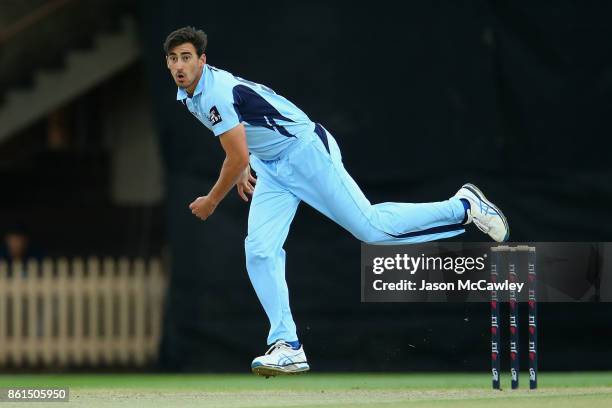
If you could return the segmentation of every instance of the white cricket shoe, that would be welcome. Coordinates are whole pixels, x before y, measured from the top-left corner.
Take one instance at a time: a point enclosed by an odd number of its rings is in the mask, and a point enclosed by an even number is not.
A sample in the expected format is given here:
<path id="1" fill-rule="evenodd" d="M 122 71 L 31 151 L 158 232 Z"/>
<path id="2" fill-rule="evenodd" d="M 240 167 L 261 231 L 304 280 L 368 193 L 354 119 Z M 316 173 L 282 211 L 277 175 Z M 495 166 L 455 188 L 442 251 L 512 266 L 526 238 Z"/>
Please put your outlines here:
<path id="1" fill-rule="evenodd" d="M 468 224 L 473 221 L 476 226 L 483 232 L 487 234 L 497 242 L 503 242 L 508 240 L 510 232 L 507 220 L 500 209 L 486 199 L 483 193 L 473 184 L 468 183 L 463 185 L 455 195 L 456 198 L 465 199 L 470 203 L 471 208 L 467 211 L 467 220 L 464 224 Z"/>
<path id="2" fill-rule="evenodd" d="M 291 374 L 295 374 L 305 372 L 310 369 L 302 344 L 299 349 L 293 349 L 290 344 L 286 343 L 285 341 L 279 340 L 269 348 L 267 352 L 262 356 L 256 357 L 251 364 L 252 373 L 268 377 L 273 376 Z"/>

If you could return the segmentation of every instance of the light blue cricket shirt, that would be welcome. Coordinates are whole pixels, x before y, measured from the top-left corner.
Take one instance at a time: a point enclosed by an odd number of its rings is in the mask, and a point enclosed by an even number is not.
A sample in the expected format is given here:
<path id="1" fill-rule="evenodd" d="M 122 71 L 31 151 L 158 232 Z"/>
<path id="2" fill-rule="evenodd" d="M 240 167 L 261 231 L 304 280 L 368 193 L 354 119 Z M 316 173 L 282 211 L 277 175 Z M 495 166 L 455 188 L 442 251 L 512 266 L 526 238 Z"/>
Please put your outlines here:
<path id="1" fill-rule="evenodd" d="M 273 160 L 279 158 L 284 150 L 294 143 L 301 132 L 314 130 L 314 124 L 304 112 L 287 99 L 277 94 L 270 88 L 235 76 L 228 72 L 205 64 L 202 75 L 191 98 L 183 88 L 178 88 L 177 99 L 183 103 L 194 116 L 217 136 L 243 123 L 245 127 L 248 148 L 251 153 L 262 160 Z"/>

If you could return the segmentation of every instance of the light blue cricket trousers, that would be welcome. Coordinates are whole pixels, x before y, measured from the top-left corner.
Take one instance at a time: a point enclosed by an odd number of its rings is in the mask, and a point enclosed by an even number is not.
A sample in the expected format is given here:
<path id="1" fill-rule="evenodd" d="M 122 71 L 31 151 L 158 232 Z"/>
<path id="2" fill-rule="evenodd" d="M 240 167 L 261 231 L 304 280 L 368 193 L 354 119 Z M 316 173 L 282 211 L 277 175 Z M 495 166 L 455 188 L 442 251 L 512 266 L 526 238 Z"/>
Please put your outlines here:
<path id="1" fill-rule="evenodd" d="M 372 244 L 400 244 L 430 241 L 449 237 L 465 232 L 461 223 L 466 215 L 463 205 L 457 197 L 442 202 L 424 203 L 384 203 L 372 205 L 343 166 L 340 150 L 334 138 L 321 126 L 317 124 L 314 131 L 300 134 L 297 142 L 288 148 L 280 159 L 272 161 L 263 161 L 251 155 L 251 167 L 256 171 L 258 179 L 252 199 L 248 220 L 248 235 L 245 241 L 246 261 L 249 276 L 258 297 L 270 321 L 270 329 L 267 341 L 269 345 L 278 340 L 297 341 L 296 327 L 290 310 L 288 289 L 285 278 L 285 252 L 282 248 L 300 201 L 305 202 L 343 227 L 361 241 Z"/>

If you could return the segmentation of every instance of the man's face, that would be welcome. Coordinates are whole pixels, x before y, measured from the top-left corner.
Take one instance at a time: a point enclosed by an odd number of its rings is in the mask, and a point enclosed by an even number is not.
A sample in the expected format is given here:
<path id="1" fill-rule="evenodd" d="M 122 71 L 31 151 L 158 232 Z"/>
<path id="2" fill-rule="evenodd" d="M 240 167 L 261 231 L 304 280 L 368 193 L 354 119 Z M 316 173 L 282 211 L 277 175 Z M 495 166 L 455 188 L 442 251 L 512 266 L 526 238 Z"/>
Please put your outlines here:
<path id="1" fill-rule="evenodd" d="M 185 89 L 192 94 L 201 75 L 203 67 L 206 62 L 206 57 L 204 53 L 198 58 L 195 47 L 190 43 L 183 43 L 170 50 L 167 56 L 167 66 L 177 86 Z"/>
<path id="2" fill-rule="evenodd" d="M 10 256 L 15 259 L 21 259 L 26 253 L 28 245 L 28 239 L 25 234 L 14 232 L 16 233 L 9 233 L 5 236 L 5 240 Z"/>

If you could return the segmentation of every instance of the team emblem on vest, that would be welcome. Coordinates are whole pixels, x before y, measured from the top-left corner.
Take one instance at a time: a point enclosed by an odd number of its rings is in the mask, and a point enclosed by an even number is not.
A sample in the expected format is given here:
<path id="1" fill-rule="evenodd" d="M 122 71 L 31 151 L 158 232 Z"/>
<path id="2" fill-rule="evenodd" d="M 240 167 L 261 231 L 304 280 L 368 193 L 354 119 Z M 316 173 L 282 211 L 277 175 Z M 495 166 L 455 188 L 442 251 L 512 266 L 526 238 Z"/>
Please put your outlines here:
<path id="1" fill-rule="evenodd" d="M 215 125 L 222 121 L 222 119 L 215 105 L 210 109 L 209 116 L 209 120 L 213 126 L 214 125 Z"/>

